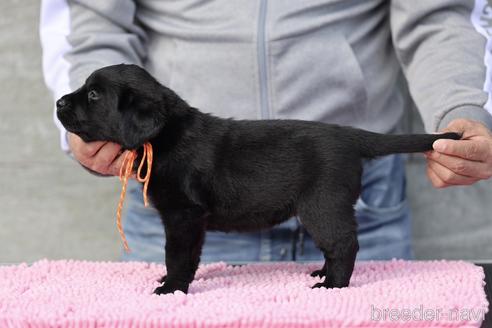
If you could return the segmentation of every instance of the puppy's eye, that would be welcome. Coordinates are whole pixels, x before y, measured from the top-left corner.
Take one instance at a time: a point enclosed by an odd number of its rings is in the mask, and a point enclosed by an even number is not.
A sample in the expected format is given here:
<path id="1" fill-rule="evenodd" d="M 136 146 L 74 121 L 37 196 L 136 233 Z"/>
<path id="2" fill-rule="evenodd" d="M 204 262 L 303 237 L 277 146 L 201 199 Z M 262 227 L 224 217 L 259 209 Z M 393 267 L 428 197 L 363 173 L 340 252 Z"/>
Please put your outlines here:
<path id="1" fill-rule="evenodd" d="M 94 101 L 99 99 L 99 94 L 94 90 L 90 90 L 88 93 L 88 100 L 90 101 Z"/>

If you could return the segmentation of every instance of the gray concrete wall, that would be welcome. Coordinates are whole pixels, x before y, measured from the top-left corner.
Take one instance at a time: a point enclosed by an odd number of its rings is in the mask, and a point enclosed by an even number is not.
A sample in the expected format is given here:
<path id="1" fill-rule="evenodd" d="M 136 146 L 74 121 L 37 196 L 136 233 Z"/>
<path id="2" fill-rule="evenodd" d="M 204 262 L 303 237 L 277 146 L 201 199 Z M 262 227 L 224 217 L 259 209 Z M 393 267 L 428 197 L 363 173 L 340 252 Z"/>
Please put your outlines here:
<path id="1" fill-rule="evenodd" d="M 32 261 L 40 258 L 117 259 L 119 250 L 118 236 L 116 232 L 114 215 L 119 193 L 116 179 L 98 179 L 87 173 L 60 151 L 57 130 L 52 121 L 53 106 L 51 97 L 42 80 L 41 65 L 41 52 L 38 34 L 39 0 L 1 0 L 0 5 L 0 91 L 1 95 L 0 142 L 0 262 Z"/>
<path id="2" fill-rule="evenodd" d="M 0 5 L 0 98 L 0 262 L 33 261 L 45 257 L 55 259 L 65 258 L 99 260 L 114 260 L 119 258 L 120 244 L 115 225 L 115 210 L 119 194 L 118 179 L 97 178 L 88 174 L 59 150 L 57 130 L 52 121 L 52 104 L 51 97 L 44 85 L 41 73 L 41 51 L 37 32 L 39 5 L 37 0 L 1 0 Z M 471 188 L 457 188 L 441 191 L 434 190 L 426 179 L 422 158 L 415 158 L 408 164 L 410 198 L 414 213 L 415 252 L 418 258 L 492 258 L 492 201 L 492 182 L 485 182 Z"/>

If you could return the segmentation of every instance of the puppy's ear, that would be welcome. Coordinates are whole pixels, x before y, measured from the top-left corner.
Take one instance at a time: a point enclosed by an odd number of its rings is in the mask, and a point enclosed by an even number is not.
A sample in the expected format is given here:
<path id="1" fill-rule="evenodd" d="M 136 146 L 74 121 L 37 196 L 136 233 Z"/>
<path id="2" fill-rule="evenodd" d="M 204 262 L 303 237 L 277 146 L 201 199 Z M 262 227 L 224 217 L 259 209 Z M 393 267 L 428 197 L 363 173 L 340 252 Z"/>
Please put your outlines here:
<path id="1" fill-rule="evenodd" d="M 143 145 L 143 144 L 156 136 L 161 130 L 164 127 L 166 119 L 162 102 L 157 99 L 149 99 L 145 97 L 140 97 L 129 91 L 121 96 L 120 105 L 120 110 L 122 110 L 123 118 L 123 123 L 121 127 L 122 137 L 122 146 L 126 149 L 137 149 Z"/>

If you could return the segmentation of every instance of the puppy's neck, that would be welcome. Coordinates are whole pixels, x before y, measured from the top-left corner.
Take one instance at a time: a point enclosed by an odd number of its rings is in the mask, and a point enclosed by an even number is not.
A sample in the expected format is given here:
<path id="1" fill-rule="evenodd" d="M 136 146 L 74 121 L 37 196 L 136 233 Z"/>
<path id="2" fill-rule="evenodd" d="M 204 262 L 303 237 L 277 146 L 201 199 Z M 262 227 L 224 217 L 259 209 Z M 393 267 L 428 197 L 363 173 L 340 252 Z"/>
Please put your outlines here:
<path id="1" fill-rule="evenodd" d="M 168 114 L 165 124 L 158 134 L 149 141 L 154 146 L 154 157 L 158 160 L 174 150 L 193 145 L 197 134 L 202 129 L 204 117 L 206 115 L 195 108 L 188 106 L 184 102 L 178 106 L 175 106 Z M 141 154 L 143 150 L 139 149 L 139 154 Z"/>

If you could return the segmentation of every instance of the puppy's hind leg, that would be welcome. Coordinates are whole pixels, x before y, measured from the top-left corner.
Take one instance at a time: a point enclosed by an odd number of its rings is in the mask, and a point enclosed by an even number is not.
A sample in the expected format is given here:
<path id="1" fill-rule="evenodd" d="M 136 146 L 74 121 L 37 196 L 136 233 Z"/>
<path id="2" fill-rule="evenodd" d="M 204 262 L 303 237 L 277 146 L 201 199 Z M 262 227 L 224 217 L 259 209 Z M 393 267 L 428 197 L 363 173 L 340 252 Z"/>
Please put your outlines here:
<path id="1" fill-rule="evenodd" d="M 313 271 L 310 275 L 313 277 L 319 277 L 321 278 L 325 276 L 326 275 L 327 265 L 327 259 L 325 255 L 325 261 L 323 267 L 321 269 Z"/>
<path id="2" fill-rule="evenodd" d="M 359 248 L 357 238 L 357 232 L 353 206 L 350 202 L 352 197 L 348 199 L 335 194 L 341 201 L 335 203 L 333 198 L 328 202 L 321 202 L 318 200 L 309 200 L 301 204 L 299 211 L 299 215 L 303 225 L 311 236 L 317 247 L 323 252 L 325 259 L 325 264 L 321 270 L 314 271 L 311 275 L 316 276 L 325 277 L 323 282 L 315 284 L 312 288 L 321 287 L 331 288 L 336 287 L 340 288 L 348 286 L 353 271 L 356 255 Z"/>
<path id="3" fill-rule="evenodd" d="M 358 244 L 356 235 L 354 236 L 347 236 L 344 238 L 340 238 L 337 242 L 333 244 L 331 249 L 321 249 L 327 259 L 324 266 L 325 270 L 325 280 L 314 285 L 313 288 L 323 287 L 330 288 L 340 288 L 348 286 L 353 272 L 356 256 L 358 249 Z"/>

